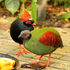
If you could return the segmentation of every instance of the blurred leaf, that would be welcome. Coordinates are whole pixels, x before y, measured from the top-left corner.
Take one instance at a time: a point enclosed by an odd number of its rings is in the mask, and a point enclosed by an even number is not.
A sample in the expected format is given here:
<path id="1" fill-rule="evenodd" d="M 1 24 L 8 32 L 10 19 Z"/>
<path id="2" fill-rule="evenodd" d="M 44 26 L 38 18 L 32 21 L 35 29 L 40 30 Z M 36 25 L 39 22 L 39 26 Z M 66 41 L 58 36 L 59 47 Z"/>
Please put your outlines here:
<path id="1" fill-rule="evenodd" d="M 29 6 L 25 9 L 30 10 L 31 8 L 31 6 Z"/>
<path id="2" fill-rule="evenodd" d="M 64 4 L 63 8 L 66 9 L 64 8 L 70 7 L 70 3 L 65 3 L 67 4 Z"/>
<path id="3" fill-rule="evenodd" d="M 12 23 L 16 18 L 17 17 L 13 17 L 11 18 L 7 18 L 8 24 Z"/>
<path id="4" fill-rule="evenodd" d="M 20 13 L 19 14 L 19 18 L 23 12 L 25 8 L 24 5 L 24 1 L 21 6 Z"/>
<path id="5" fill-rule="evenodd" d="M 37 2 L 37 0 L 34 0 L 34 2 Z"/>
<path id="6" fill-rule="evenodd" d="M 70 21 L 67 19 L 65 19 L 65 21 Z"/>
<path id="7" fill-rule="evenodd" d="M 70 3 L 70 0 L 55 0 L 54 1 L 56 4 L 57 6 L 59 2 Z"/>
<path id="8" fill-rule="evenodd" d="M 54 1 L 56 4 L 57 6 L 59 1 L 58 0 L 54 0 Z"/>
<path id="9" fill-rule="evenodd" d="M 32 0 L 32 1 L 31 5 L 26 8 L 24 6 L 25 1 L 28 2 L 27 1 L 29 2 L 29 0 L 26 0 L 24 1 L 22 0 L 23 1 L 20 12 L 19 17 L 21 16 L 21 15 L 25 8 L 27 10 L 33 19 L 36 24 L 37 14 L 37 0 Z"/>
<path id="10" fill-rule="evenodd" d="M 12 13 L 13 16 L 14 14 L 17 10 L 18 9 L 20 4 L 20 0 L 5 0 L 5 5 L 8 10 Z"/>
<path id="11" fill-rule="evenodd" d="M 21 2 L 25 2 L 27 0 L 21 0 Z"/>
<path id="12" fill-rule="evenodd" d="M 0 0 L 1 3 L 3 0 Z"/>
<path id="13" fill-rule="evenodd" d="M 37 15 L 37 0 L 32 0 L 31 11 L 31 15 L 34 20 L 35 24 L 36 23 Z"/>
<path id="14" fill-rule="evenodd" d="M 53 0 L 56 2 L 63 2 L 61 1 L 66 2 L 70 2 L 70 0 Z"/>
<path id="15" fill-rule="evenodd" d="M 60 17 L 60 18 L 65 19 L 69 19 L 70 17 L 70 12 L 67 12 L 67 13 L 61 16 Z"/>

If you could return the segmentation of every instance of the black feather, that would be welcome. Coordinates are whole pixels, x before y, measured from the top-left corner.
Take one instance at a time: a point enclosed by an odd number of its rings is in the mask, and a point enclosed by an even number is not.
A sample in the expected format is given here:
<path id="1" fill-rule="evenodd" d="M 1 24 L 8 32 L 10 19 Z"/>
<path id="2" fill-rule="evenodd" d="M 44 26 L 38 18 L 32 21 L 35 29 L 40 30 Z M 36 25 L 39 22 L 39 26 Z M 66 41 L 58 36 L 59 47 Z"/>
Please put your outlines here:
<path id="1" fill-rule="evenodd" d="M 19 18 L 15 20 L 11 25 L 10 30 L 10 34 L 13 40 L 18 43 L 21 44 L 23 44 L 23 39 L 22 38 L 18 38 L 18 36 L 19 36 L 21 31 L 27 30 L 31 31 L 34 30 L 34 29 L 32 25 L 27 26 L 29 25 L 25 25 Z"/>

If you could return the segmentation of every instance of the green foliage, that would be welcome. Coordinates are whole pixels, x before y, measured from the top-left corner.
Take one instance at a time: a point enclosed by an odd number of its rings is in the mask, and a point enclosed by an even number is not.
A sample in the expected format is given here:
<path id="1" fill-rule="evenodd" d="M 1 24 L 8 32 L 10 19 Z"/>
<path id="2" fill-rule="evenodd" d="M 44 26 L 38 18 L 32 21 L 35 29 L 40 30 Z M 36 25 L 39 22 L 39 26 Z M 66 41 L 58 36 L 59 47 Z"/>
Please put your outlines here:
<path id="1" fill-rule="evenodd" d="M 20 13 L 18 14 L 19 16 L 20 18 L 20 16 L 24 10 L 25 8 L 28 12 L 29 10 L 29 12 L 31 16 L 34 20 L 35 24 L 36 23 L 37 15 L 37 0 L 33 0 L 32 1 L 32 3 L 31 5 L 26 8 L 25 7 L 25 2 L 28 2 L 32 0 L 9 0 L 4 0 L 4 1 L 5 1 L 5 5 L 8 10 L 12 13 L 13 16 L 19 8 L 20 6 Z M 1 0 L 0 1 L 1 3 L 3 0 Z M 21 7 L 20 5 L 21 3 Z"/>
<path id="2" fill-rule="evenodd" d="M 54 0 L 54 1 L 56 4 L 57 6 L 59 1 L 60 0 Z"/>
<path id="3" fill-rule="evenodd" d="M 70 2 L 70 0 L 54 0 L 55 3 L 58 4 L 58 2 Z"/>
<path id="4" fill-rule="evenodd" d="M 70 7 L 70 3 L 65 3 L 67 4 L 64 4 L 63 8 L 66 9 L 64 8 Z"/>
<path id="5" fill-rule="evenodd" d="M 0 0 L 1 3 L 3 0 Z"/>
<path id="6" fill-rule="evenodd" d="M 64 8 L 70 7 L 70 0 L 54 0 L 54 1 L 56 4 L 57 6 L 60 2 L 64 2 L 63 8 L 66 9 Z M 67 22 L 70 17 L 70 12 L 68 12 L 60 16 L 60 18 L 65 19 Z"/>
<path id="7" fill-rule="evenodd" d="M 31 11 L 31 15 L 35 22 L 36 24 L 37 14 L 37 2 L 36 4 L 37 0 L 32 0 Z"/>
<path id="8" fill-rule="evenodd" d="M 20 1 L 18 0 L 5 0 L 5 5 L 8 10 L 14 15 L 15 11 L 16 12 L 20 5 Z"/>
<path id="9" fill-rule="evenodd" d="M 59 3 L 60 2 L 64 2 L 64 6 L 63 7 L 64 9 L 68 7 L 70 7 L 70 0 L 54 0 L 54 1 L 56 4 L 57 6 Z"/>
<path id="10" fill-rule="evenodd" d="M 7 18 L 8 24 L 12 23 L 13 21 L 14 20 L 18 17 L 13 17 L 11 18 Z"/>
<path id="11" fill-rule="evenodd" d="M 68 12 L 63 15 L 59 17 L 66 20 L 68 20 L 70 17 L 70 12 Z"/>
<path id="12" fill-rule="evenodd" d="M 21 2 L 26 2 L 26 0 L 21 0 Z"/>
<path id="13" fill-rule="evenodd" d="M 22 5 L 20 11 L 19 15 L 18 13 L 19 17 L 20 17 L 23 12 L 25 8 L 24 7 L 24 2 L 23 0 Z"/>

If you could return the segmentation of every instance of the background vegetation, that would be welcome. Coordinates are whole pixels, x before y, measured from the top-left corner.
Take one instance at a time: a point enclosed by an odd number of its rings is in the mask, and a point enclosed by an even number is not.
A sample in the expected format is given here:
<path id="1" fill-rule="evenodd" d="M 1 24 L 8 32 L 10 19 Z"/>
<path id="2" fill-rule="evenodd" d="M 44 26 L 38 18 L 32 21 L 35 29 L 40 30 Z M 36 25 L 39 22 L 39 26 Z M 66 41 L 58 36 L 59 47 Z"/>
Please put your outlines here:
<path id="1" fill-rule="evenodd" d="M 49 24 L 47 24 L 52 26 L 54 22 L 55 27 L 57 25 L 58 26 L 62 25 L 68 21 L 69 23 L 70 17 L 70 0 L 46 0 L 47 1 L 46 4 L 47 2 L 46 7 L 46 21 L 48 18 L 48 22 L 50 20 Z M 37 0 L 0 0 L 0 8 L 3 8 L 7 10 L 11 13 L 11 15 L 16 17 L 19 16 L 19 18 L 22 13 L 24 9 L 27 9 L 31 15 L 35 22 L 36 24 L 37 16 L 37 9 L 39 6 L 39 4 L 37 4 Z M 57 22 L 55 21 L 55 17 L 58 22 L 58 25 Z M 42 3 L 44 0 L 40 0 Z M 58 19 L 59 21 L 59 18 L 61 22 L 59 23 Z M 8 21 L 11 22 L 10 18 Z M 52 20 L 52 24 L 51 22 Z M 61 20 L 62 19 L 64 20 Z"/>

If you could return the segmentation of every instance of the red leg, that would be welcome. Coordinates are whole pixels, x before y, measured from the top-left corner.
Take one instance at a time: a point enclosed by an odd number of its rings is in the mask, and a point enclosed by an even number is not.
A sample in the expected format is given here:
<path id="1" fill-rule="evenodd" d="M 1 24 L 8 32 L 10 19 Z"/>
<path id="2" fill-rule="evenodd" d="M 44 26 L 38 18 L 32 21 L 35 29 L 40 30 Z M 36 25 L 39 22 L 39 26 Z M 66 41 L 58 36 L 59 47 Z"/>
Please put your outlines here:
<path id="1" fill-rule="evenodd" d="M 38 58 L 40 59 L 36 59 L 38 60 L 34 63 L 29 63 L 32 64 L 38 64 L 41 59 L 44 55 L 42 55 Z"/>
<path id="2" fill-rule="evenodd" d="M 29 51 L 24 48 L 25 49 L 21 52 L 26 54 L 31 52 L 29 52 Z"/>
<path id="3" fill-rule="evenodd" d="M 22 55 L 22 52 L 20 51 L 21 47 L 21 44 L 19 44 L 19 49 L 18 53 L 14 54 L 17 55 L 19 55 L 17 56 Z"/>
<path id="4" fill-rule="evenodd" d="M 49 59 L 47 63 L 44 63 L 44 64 L 49 66 L 50 68 L 50 64 L 51 52 L 49 55 Z"/>

